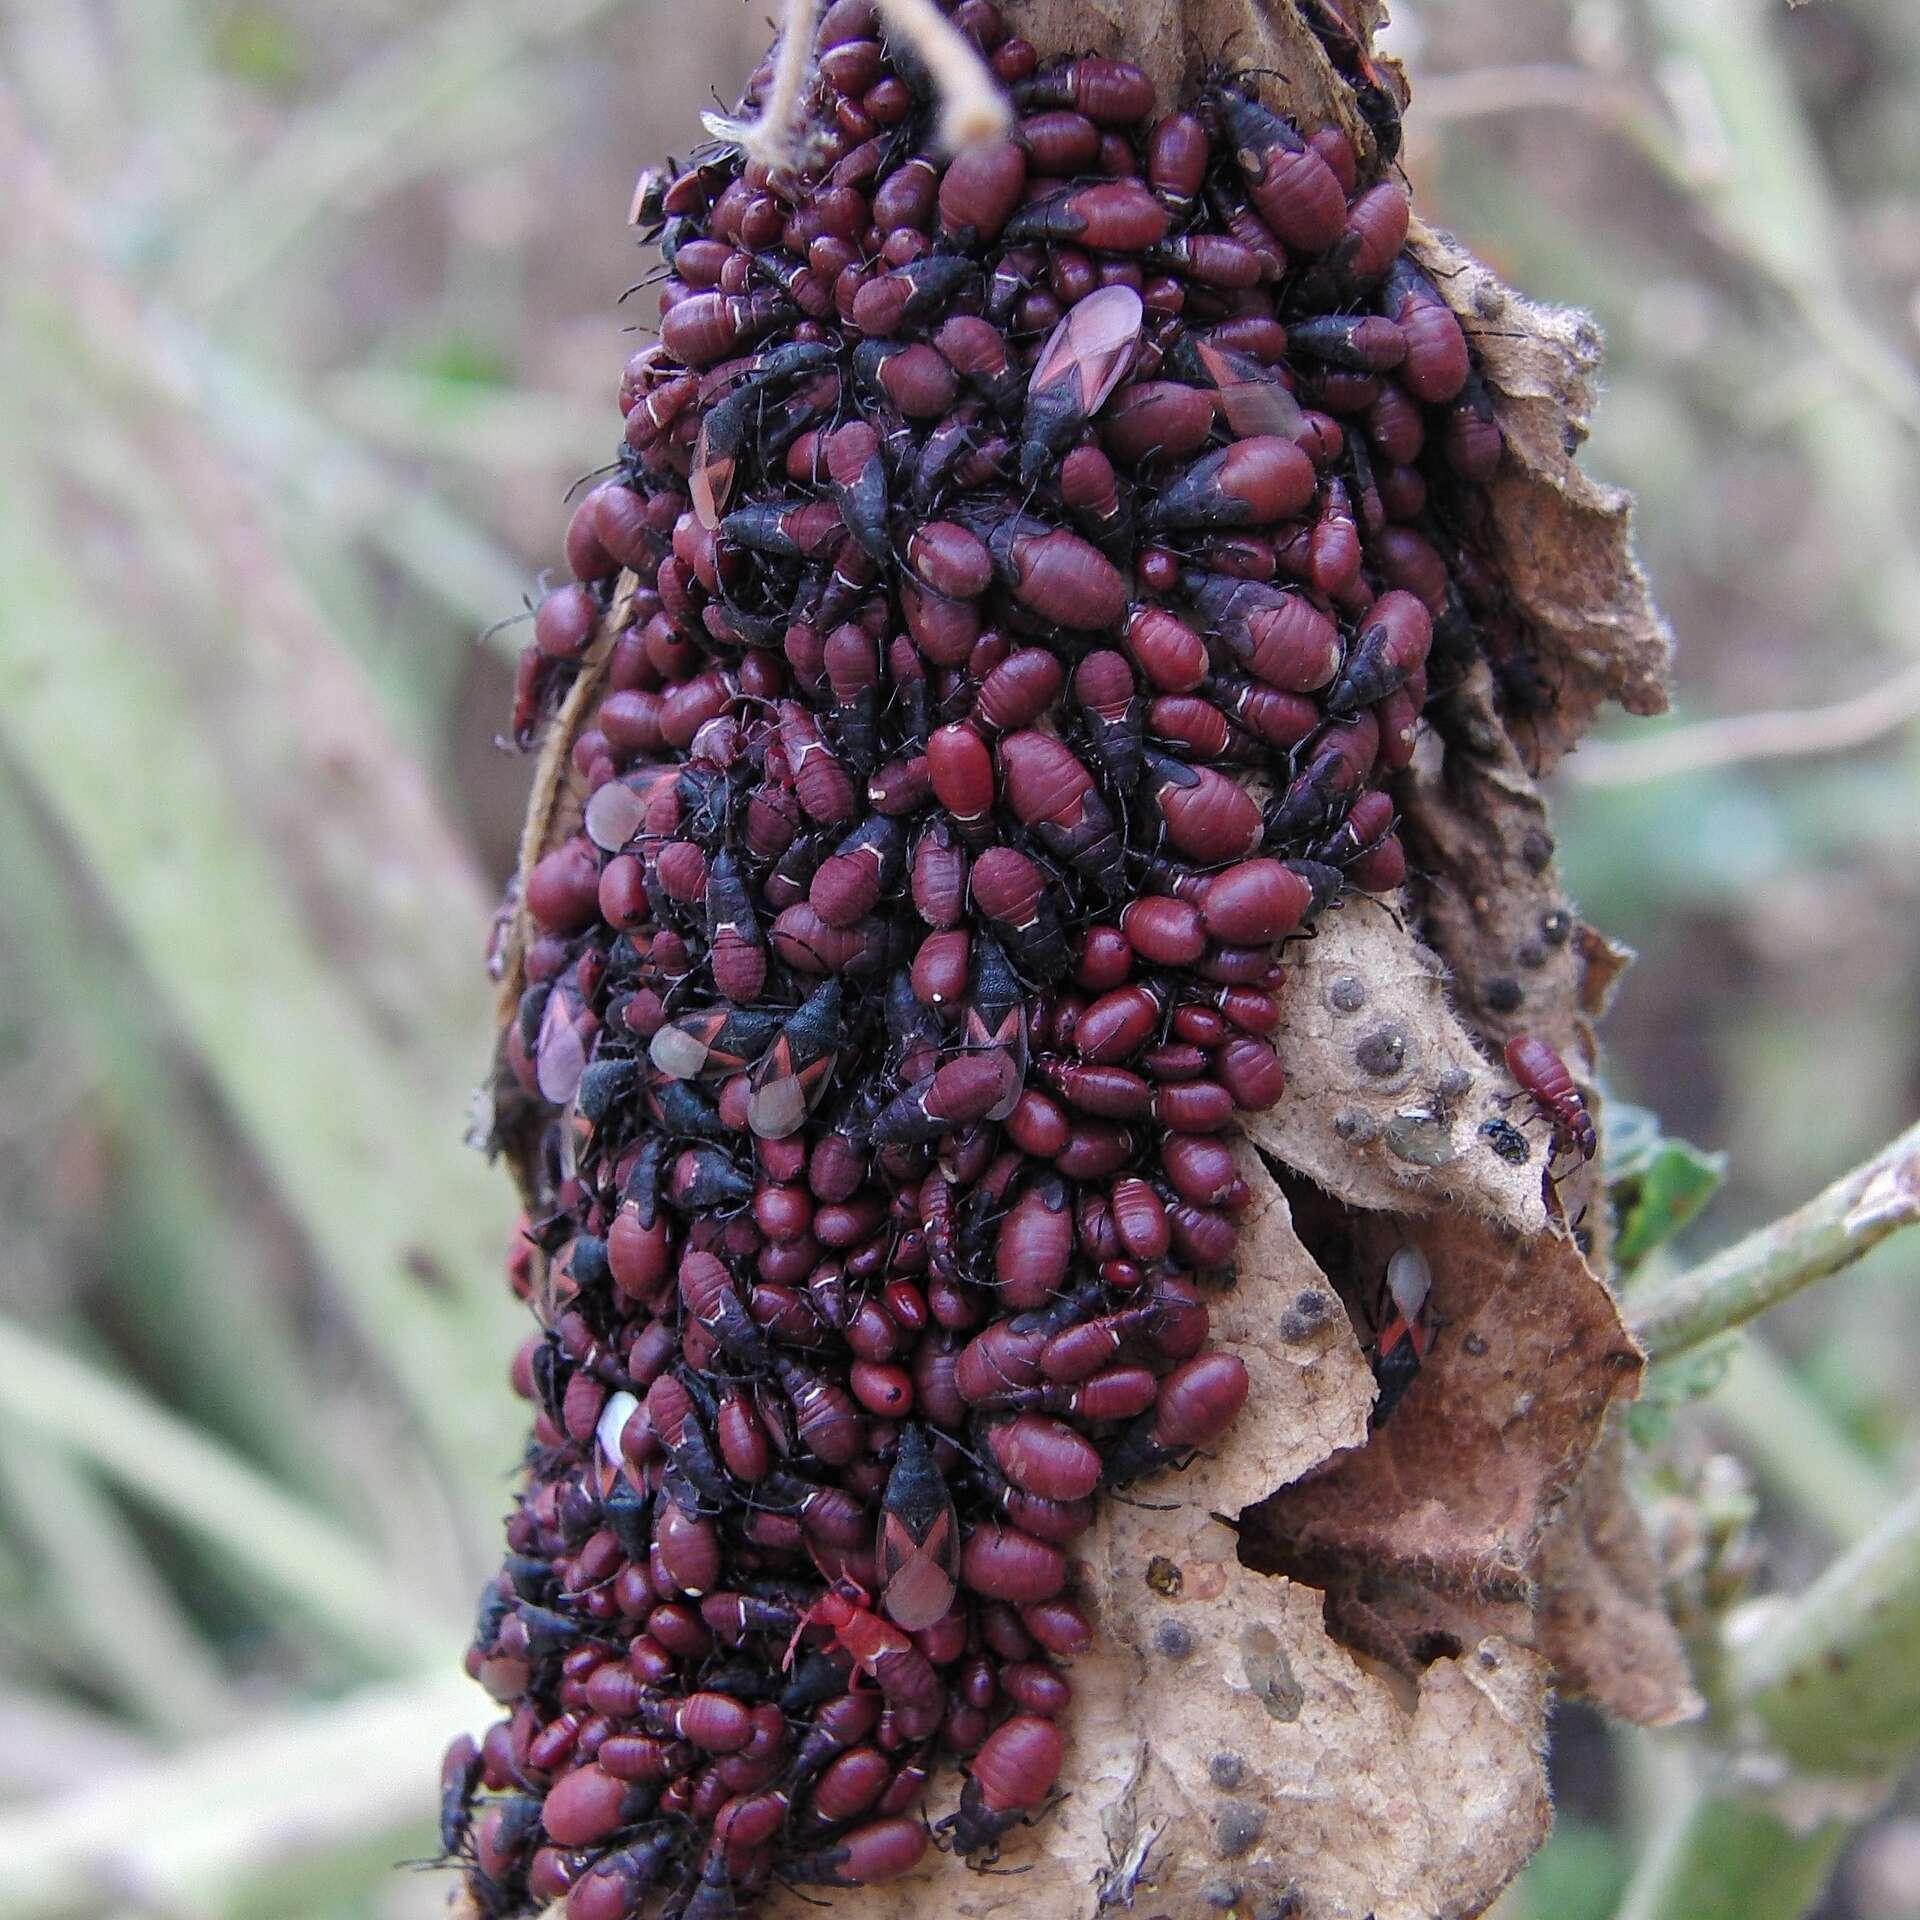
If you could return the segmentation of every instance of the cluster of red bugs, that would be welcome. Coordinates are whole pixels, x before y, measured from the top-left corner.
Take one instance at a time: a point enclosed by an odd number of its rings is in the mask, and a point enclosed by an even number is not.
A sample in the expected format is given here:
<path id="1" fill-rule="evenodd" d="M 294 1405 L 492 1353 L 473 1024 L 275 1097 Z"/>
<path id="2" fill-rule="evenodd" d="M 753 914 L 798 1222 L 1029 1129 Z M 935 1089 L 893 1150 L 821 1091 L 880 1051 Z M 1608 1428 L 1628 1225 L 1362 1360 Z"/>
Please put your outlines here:
<path id="1" fill-rule="evenodd" d="M 1389 173 L 1364 182 L 1341 132 L 1301 133 L 1227 74 L 1162 114 L 1143 73 L 1110 58 L 1042 64 L 985 0 L 951 9 L 1015 103 L 1014 133 L 943 160 L 919 63 L 883 40 L 869 0 L 836 0 L 821 19 L 803 159 L 779 172 L 722 148 L 643 182 L 635 209 L 665 258 L 659 338 L 626 367 L 619 468 L 579 504 L 565 546 L 575 579 L 541 604 L 518 682 L 515 732 L 531 739 L 624 609 L 571 760 L 587 793 L 582 828 L 530 871 L 524 997 L 504 1042 L 500 1127 L 535 1143 L 538 1195 L 514 1272 L 544 1321 L 515 1378 L 538 1409 L 528 1477 L 468 1660 L 509 1716 L 448 1754 L 443 1841 L 488 1915 L 564 1905 L 570 1920 L 722 1920 L 768 1881 L 855 1886 L 910 1870 L 930 1839 L 918 1807 L 935 1768 L 964 1764 L 961 1802 L 933 1837 L 978 1863 L 1055 1795 L 1072 1658 L 1092 1642 L 1068 1560 L 1096 1498 L 1217 1439 L 1248 1391 L 1242 1361 L 1209 1345 L 1208 1291 L 1229 1283 L 1247 1191 L 1226 1142 L 1235 1118 L 1281 1098 L 1279 948 L 1348 890 L 1393 890 L 1406 875 L 1389 783 L 1411 756 L 1430 675 L 1484 647 L 1485 590 L 1450 517 L 1501 457 L 1501 437 L 1454 315 L 1406 253 L 1407 192 Z M 1382 167 L 1396 146 L 1390 95 L 1369 84 Z"/>

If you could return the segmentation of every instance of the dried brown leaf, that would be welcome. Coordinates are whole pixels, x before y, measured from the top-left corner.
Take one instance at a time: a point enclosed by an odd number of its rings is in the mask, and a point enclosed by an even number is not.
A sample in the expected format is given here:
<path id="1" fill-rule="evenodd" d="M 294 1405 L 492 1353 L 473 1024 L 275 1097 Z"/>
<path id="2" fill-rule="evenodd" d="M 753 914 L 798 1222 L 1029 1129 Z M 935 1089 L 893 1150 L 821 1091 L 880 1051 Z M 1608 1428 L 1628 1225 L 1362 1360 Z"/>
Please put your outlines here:
<path id="1" fill-rule="evenodd" d="M 1561 886 L 1546 803 L 1496 712 L 1491 676 L 1483 664 L 1436 706 L 1403 786 L 1403 830 L 1416 876 L 1411 892 L 1420 926 L 1448 960 L 1452 1002 L 1492 1054 L 1518 1033 L 1532 1034 L 1557 1048 L 1583 1083 L 1598 1122 L 1601 1106 L 1591 1086 L 1596 1054 L 1591 1026 L 1631 956 L 1579 921 Z M 1595 1258 L 1604 1259 L 1607 1209 L 1593 1204 L 1601 1193 L 1599 1170 L 1560 1159 L 1556 1172 L 1559 1203 L 1569 1217 L 1585 1216 Z M 1509 1111 L 1539 1148 L 1542 1129 L 1523 1105 Z"/>
<path id="2" fill-rule="evenodd" d="M 1631 495 L 1595 480 L 1576 464 L 1575 455 L 1589 434 L 1602 342 L 1590 315 L 1528 302 L 1457 245 L 1415 219 L 1409 248 L 1461 318 L 1492 393 L 1509 451 L 1488 487 L 1482 542 L 1509 602 L 1525 621 L 1528 654 L 1545 703 L 1533 714 L 1509 711 L 1508 722 L 1531 767 L 1543 772 L 1579 740 L 1608 699 L 1642 715 L 1665 711 L 1671 637 L 1633 552 Z"/>
<path id="3" fill-rule="evenodd" d="M 1558 1684 L 1639 1725 L 1664 1726 L 1695 1717 L 1702 1709 L 1679 1637 L 1662 1604 L 1660 1570 L 1640 1514 L 1624 1484 L 1624 1442 L 1615 1431 L 1601 1443 L 1543 1537 L 1535 1564 L 1539 1592 L 1534 1643 L 1553 1662 Z"/>
<path id="4" fill-rule="evenodd" d="M 1483 1631 L 1522 1631 L 1514 1610 L 1532 1603 L 1534 1553 L 1549 1517 L 1567 1495 L 1594 1444 L 1610 1401 L 1633 1390 L 1642 1363 L 1607 1290 L 1563 1233 L 1521 1238 L 1491 1223 L 1458 1213 L 1420 1218 L 1360 1217 L 1349 1220 L 1351 1256 L 1359 1273 L 1379 1274 L 1397 1246 L 1417 1245 L 1430 1261 L 1439 1330 L 1431 1357 L 1388 1425 L 1308 1479 L 1278 1492 L 1246 1518 L 1246 1551 L 1256 1565 L 1315 1582 L 1330 1593 L 1330 1619 L 1369 1651 L 1413 1671 L 1477 1618 Z"/>
<path id="5" fill-rule="evenodd" d="M 1417 878 L 1413 890 L 1422 927 L 1449 959 L 1457 1004 L 1488 1039 L 1498 1045 L 1519 1032 L 1535 1033 L 1563 1050 L 1574 1042 L 1573 1017 L 1581 999 L 1582 957 L 1573 938 L 1576 920 L 1559 882 L 1552 829 L 1544 799 L 1495 713 L 1490 674 L 1484 664 L 1434 708 L 1404 783 L 1403 831 Z"/>
<path id="6" fill-rule="evenodd" d="M 1078 1594 L 1098 1618 L 1098 1649 L 1074 1664 L 1065 1799 L 1038 1826 L 1011 1839 L 1000 1862 L 1017 1876 L 975 1875 L 938 1858 L 895 1885 L 836 1896 L 834 1910 L 855 1920 L 911 1920 L 937 1898 L 943 1911 L 974 1917 L 1015 1911 L 1076 1920 L 1129 1904 L 1177 1920 L 1219 1914 L 1228 1889 L 1243 1912 L 1400 1920 L 1477 1912 L 1543 1838 L 1548 1818 L 1542 1758 L 1545 1666 L 1495 1637 L 1427 1668 L 1414 1687 L 1370 1668 L 1328 1635 L 1314 1589 L 1247 1569 L 1228 1520 L 1274 1485 L 1363 1440 L 1373 1383 L 1328 1281 L 1294 1234 L 1286 1200 L 1254 1155 L 1245 1169 L 1256 1190 L 1238 1286 L 1216 1304 L 1214 1328 L 1255 1375 L 1249 1403 L 1222 1453 L 1148 1486 L 1137 1503 L 1110 1502 L 1079 1558 Z M 771 1898 L 769 1914 L 803 1920 L 805 1906 L 792 1893 Z"/>
<path id="7" fill-rule="evenodd" d="M 1520 1166 L 1502 1158 L 1481 1126 L 1506 1115 L 1513 1088 L 1505 1073 L 1492 1067 L 1450 1003 L 1446 966 L 1374 903 L 1356 903 L 1322 922 L 1316 939 L 1290 947 L 1281 1025 L 1273 1038 L 1290 1077 L 1287 1094 L 1276 1107 L 1252 1120 L 1247 1134 L 1263 1151 L 1308 1176 L 1332 1196 L 1360 1208 L 1413 1212 L 1462 1207 L 1531 1234 L 1545 1227 L 1539 1139 Z"/>

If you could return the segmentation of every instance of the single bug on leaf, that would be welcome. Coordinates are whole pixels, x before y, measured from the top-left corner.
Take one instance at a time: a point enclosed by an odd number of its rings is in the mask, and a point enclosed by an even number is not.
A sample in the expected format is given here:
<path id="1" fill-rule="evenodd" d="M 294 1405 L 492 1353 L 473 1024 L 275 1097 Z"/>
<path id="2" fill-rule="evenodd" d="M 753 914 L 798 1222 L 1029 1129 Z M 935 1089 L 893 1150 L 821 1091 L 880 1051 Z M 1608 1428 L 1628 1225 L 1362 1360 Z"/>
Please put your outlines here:
<path id="1" fill-rule="evenodd" d="M 1431 1268 L 1422 1250 L 1410 1244 L 1397 1249 L 1389 1259 L 1382 1284 L 1384 1312 L 1370 1358 L 1379 1390 L 1370 1415 L 1370 1428 L 1376 1431 L 1387 1424 L 1430 1352 L 1437 1328 L 1430 1311 Z"/>

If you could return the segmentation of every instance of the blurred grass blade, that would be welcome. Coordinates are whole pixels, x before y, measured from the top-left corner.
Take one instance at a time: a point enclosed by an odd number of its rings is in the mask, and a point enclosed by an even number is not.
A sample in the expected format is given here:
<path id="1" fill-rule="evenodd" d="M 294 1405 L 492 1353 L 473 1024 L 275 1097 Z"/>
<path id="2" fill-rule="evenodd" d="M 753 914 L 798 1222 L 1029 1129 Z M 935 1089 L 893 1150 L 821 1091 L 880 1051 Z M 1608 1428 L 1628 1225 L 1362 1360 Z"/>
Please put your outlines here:
<path id="1" fill-rule="evenodd" d="M 428 119 L 533 46 L 559 39 L 609 9 L 616 0 L 469 0 L 444 12 L 351 81 L 333 99 L 310 108 L 291 125 L 278 147 L 238 177 L 228 177 L 181 250 L 171 281 L 187 304 L 204 314 L 226 306 L 307 237 L 314 226 L 378 178 L 394 150 Z"/>
<path id="2" fill-rule="evenodd" d="M 1759 1338 L 1750 1336 L 1734 1341 L 1721 1387 L 1707 1411 L 1734 1433 L 1741 1454 L 1769 1489 L 1793 1503 L 1805 1521 L 1845 1546 L 1870 1533 L 1899 1497 L 1899 1481 L 1853 1441 L 1799 1377 Z"/>
<path id="3" fill-rule="evenodd" d="M 241 1167 L 220 1164 L 198 1094 L 139 1009 L 143 984 L 122 950 L 82 908 L 54 864 L 49 827 L 0 764 L 0 878 L 19 939 L 43 980 L 60 982 L 63 1010 L 100 1037 L 91 1050 L 115 1167 L 103 1222 L 102 1287 L 114 1292 L 115 1335 L 154 1376 L 164 1376 L 166 1397 L 311 1497 L 337 1496 L 341 1482 L 318 1421 L 299 1395 L 303 1374 L 296 1332 L 279 1288 L 234 1286 L 232 1277 L 245 1273 L 268 1279 L 289 1257 L 259 1229 L 278 1212 L 267 1205 L 235 1206 L 247 1175 Z"/>
<path id="4" fill-rule="evenodd" d="M 527 572 L 481 529 L 432 491 L 386 468 L 360 444 L 297 404 L 283 386 L 254 370 L 211 338 L 190 336 L 183 328 L 176 342 L 201 379 L 209 413 L 230 443 L 274 477 L 303 512 L 341 542 L 362 540 L 462 621 L 489 630 L 519 609 L 532 583 Z M 504 657 L 517 657 L 526 635 L 508 631 L 495 644 Z M 596 444 L 591 434 L 573 443 L 576 447 Z"/>
<path id="5" fill-rule="evenodd" d="M 28 1424 L 0 1414 L 0 1498 L 16 1535 L 32 1543 L 38 1606 L 60 1615 L 65 1638 L 84 1659 L 77 1676 L 90 1693 L 114 1700 L 135 1719 L 159 1733 L 180 1737 L 216 1728 L 230 1717 L 220 1670 L 113 1503 L 69 1457 L 34 1436 Z"/>
<path id="6" fill-rule="evenodd" d="M 12 583 L 0 613 L 0 667 L 14 695 L 0 711 L 0 736 L 104 892 L 151 976 L 355 1312 L 363 1339 L 407 1386 L 413 1406 L 479 1509 L 511 1450 L 512 1412 L 498 1388 L 504 1313 L 487 1311 L 508 1210 L 500 1184 L 460 1141 L 457 1115 L 404 1069 L 327 972 L 285 895 L 285 879 L 234 813 L 193 715 L 150 661 L 114 638 L 72 599 L 18 494 L 0 501 L 0 554 Z M 134 756 L 127 742 L 163 741 L 165 750 Z"/>
<path id="7" fill-rule="evenodd" d="M 209 1543 L 376 1672 L 398 1672 L 445 1653 L 446 1636 L 435 1623 L 425 1622 L 358 1540 L 278 1488 L 234 1455 L 118 1379 L 38 1339 L 16 1323 L 0 1317 L 0 1417 L 23 1426 L 99 1470 L 181 1529 Z"/>
<path id="8" fill-rule="evenodd" d="M 61 1784 L 48 1798 L 0 1814 L 0 1920 L 94 1920 L 136 1890 L 139 1913 L 170 1916 L 384 1911 L 395 1860 L 431 1852 L 436 1793 L 434 1757 L 452 1728 L 474 1718 L 484 1698 L 467 1682 L 451 1674 L 403 1685 L 365 1689 L 330 1707 L 271 1721 L 144 1767 Z"/>

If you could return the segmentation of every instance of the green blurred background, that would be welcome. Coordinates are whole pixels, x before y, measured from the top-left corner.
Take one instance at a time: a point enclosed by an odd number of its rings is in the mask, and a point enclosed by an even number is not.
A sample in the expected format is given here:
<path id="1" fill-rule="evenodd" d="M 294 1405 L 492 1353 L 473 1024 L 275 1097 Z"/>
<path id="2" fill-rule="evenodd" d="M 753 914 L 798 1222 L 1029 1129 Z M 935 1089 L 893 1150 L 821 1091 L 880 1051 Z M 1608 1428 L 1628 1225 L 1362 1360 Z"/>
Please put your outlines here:
<path id="1" fill-rule="evenodd" d="M 521 610 L 558 551 L 565 487 L 615 444 L 614 387 L 643 303 L 615 304 L 643 266 L 621 221 L 638 164 L 689 143 L 712 88 L 730 98 L 766 33 L 760 8 L 708 0 L 0 0 L 0 1915 L 404 1917 L 438 1912 L 447 1881 L 390 1867 L 429 1852 L 438 1747 L 482 1708 L 456 1671 L 522 1421 L 504 1378 L 518 1329 L 500 1280 L 507 1188 L 461 1140 L 491 1025 L 480 951 L 511 853 L 528 767 L 496 749 L 519 630 L 481 631 Z M 1424 209 L 1537 297 L 1590 307 L 1612 343 L 1590 465 L 1639 493 L 1642 552 L 1679 637 L 1677 724 L 1612 726 L 1556 782 L 1566 870 L 1586 914 L 1641 951 L 1608 1031 L 1613 1090 L 1729 1160 L 1727 1187 L 1686 1245 L 1709 1246 L 1798 1202 L 1913 1116 L 1920 1069 L 1920 766 L 1920 12 L 1907 0 L 1798 7 L 1738 0 L 1401 0 L 1390 38 L 1416 80 L 1407 165 Z M 1798 1585 L 1920 1473 L 1915 1250 L 1899 1240 L 1740 1349 L 1714 1395 L 1655 1425 L 1654 1485 L 1750 1475 L 1761 1582 Z M 1605 1916 L 1634 1857 L 1657 1778 L 1647 1742 L 1560 1718 L 1561 1829 L 1502 1916 Z M 1875 1920 L 1920 1916 L 1920 1794 L 1910 1789 L 1855 1842 L 1823 1912 Z"/>

